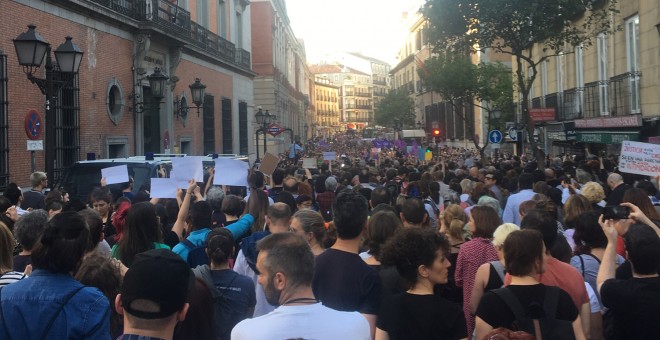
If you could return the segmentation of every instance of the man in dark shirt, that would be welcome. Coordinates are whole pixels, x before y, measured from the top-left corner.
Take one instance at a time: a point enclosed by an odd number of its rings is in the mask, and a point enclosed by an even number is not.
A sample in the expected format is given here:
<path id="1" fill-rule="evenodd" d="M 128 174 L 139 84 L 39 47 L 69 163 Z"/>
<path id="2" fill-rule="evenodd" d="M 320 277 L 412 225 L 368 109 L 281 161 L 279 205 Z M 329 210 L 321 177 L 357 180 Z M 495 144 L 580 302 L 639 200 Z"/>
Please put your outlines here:
<path id="1" fill-rule="evenodd" d="M 609 176 L 607 180 L 607 184 L 610 188 L 612 190 L 606 199 L 607 205 L 618 205 L 622 203 L 624 194 L 627 190 L 631 188 L 631 186 L 623 182 L 623 178 L 620 174 L 614 173 Z"/>
<path id="2" fill-rule="evenodd" d="M 339 193 L 333 204 L 334 222 L 337 232 L 337 240 L 334 245 L 316 258 L 315 272 L 312 286 L 315 296 L 326 306 L 341 311 L 357 311 L 363 314 L 369 322 L 373 338 L 375 332 L 375 324 L 381 301 L 381 280 L 376 270 L 370 267 L 359 257 L 358 252 L 361 241 L 361 236 L 367 225 L 368 208 L 367 201 L 361 194 L 350 191 Z"/>
<path id="3" fill-rule="evenodd" d="M 652 228 L 644 224 L 635 224 L 630 226 L 624 236 L 627 253 L 632 268 L 633 278 L 625 280 L 615 279 L 617 232 L 615 225 L 625 220 L 603 220 L 602 215 L 599 221 L 608 241 L 599 270 L 597 278 L 598 289 L 603 305 L 611 310 L 613 314 L 613 332 L 614 339 L 656 339 L 660 333 L 660 311 L 657 307 L 660 303 L 660 278 L 658 274 L 658 262 L 660 258 L 660 239 Z"/>
<path id="4" fill-rule="evenodd" d="M 48 182 L 48 178 L 44 172 L 35 172 L 31 174 L 30 178 L 32 189 L 23 193 L 23 200 L 21 205 L 21 209 L 25 210 L 32 209 L 45 209 L 45 196 L 43 192 L 44 188 L 46 188 Z"/>

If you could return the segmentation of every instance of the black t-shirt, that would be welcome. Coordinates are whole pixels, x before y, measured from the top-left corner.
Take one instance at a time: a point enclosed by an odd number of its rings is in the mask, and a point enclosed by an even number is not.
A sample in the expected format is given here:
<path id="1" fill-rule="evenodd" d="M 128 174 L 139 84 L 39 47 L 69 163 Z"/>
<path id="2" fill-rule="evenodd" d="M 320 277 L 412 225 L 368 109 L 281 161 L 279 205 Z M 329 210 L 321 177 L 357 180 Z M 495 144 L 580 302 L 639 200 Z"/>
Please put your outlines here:
<path id="1" fill-rule="evenodd" d="M 660 277 L 653 277 L 651 278 L 634 278 L 627 280 L 621 280 L 613 279 L 607 280 L 602 284 L 600 292 L 601 296 L 601 300 L 604 306 L 610 308 L 613 314 L 613 322 L 615 339 L 658 339 L 660 335 L 660 292 Z"/>
<path id="2" fill-rule="evenodd" d="M 497 271 L 493 265 L 489 263 L 489 270 L 490 268 L 488 281 L 485 288 L 484 287 L 484 292 L 490 291 L 494 289 L 502 288 L 504 284 Z"/>
<path id="3" fill-rule="evenodd" d="M 31 256 L 29 255 L 17 255 L 13 257 L 13 270 L 19 272 L 24 272 L 27 265 L 31 264 Z"/>
<path id="4" fill-rule="evenodd" d="M 181 242 L 178 236 L 174 231 L 170 230 L 163 232 L 163 243 L 168 246 L 172 249 L 179 243 Z"/>
<path id="5" fill-rule="evenodd" d="M 477 309 L 476 316 L 480 318 L 494 328 L 502 327 L 512 329 L 515 318 L 514 313 L 510 310 L 505 301 L 500 298 L 496 293 L 489 291 L 484 294 Z M 542 284 L 535 285 L 510 285 L 505 289 L 508 289 L 517 297 L 521 304 L 526 310 L 528 316 L 532 318 L 542 318 L 543 304 L 546 292 L 546 286 Z M 568 293 L 560 289 L 555 318 L 561 320 L 575 321 L 578 315 L 578 310 Z"/>
<path id="6" fill-rule="evenodd" d="M 382 289 L 381 280 L 376 270 L 370 267 L 356 254 L 328 248 L 325 252 L 316 257 L 315 273 L 313 280 L 313 287 L 314 295 L 327 307 L 341 311 L 357 311 L 364 314 L 377 315 L 381 304 L 381 293 Z"/>
<path id="7" fill-rule="evenodd" d="M 377 327 L 387 332 L 391 340 L 400 339 L 460 339 L 466 337 L 466 324 L 462 307 L 437 295 L 417 295 L 406 293 L 402 293 L 392 296 L 384 301 L 377 323 Z"/>
<path id="8" fill-rule="evenodd" d="M 37 209 L 45 209 L 45 196 L 42 192 L 31 190 L 23 193 L 23 200 L 21 205 L 21 209 L 27 210 L 28 208 Z"/>

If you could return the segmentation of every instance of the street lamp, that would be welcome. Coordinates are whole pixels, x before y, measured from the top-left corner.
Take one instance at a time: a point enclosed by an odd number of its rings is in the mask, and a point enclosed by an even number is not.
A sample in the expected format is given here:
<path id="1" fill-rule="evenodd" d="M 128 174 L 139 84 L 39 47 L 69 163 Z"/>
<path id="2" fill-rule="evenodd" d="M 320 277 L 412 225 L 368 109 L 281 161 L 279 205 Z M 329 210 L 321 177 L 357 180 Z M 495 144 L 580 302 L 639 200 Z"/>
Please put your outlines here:
<path id="1" fill-rule="evenodd" d="M 260 132 L 262 132 L 264 136 L 264 142 L 263 151 L 265 156 L 267 149 L 267 144 L 266 146 L 267 138 L 266 134 L 268 127 L 271 123 L 276 121 L 277 117 L 275 114 L 270 114 L 267 109 L 264 113 L 260 105 L 256 114 L 255 115 L 255 119 L 260 128 L 255 131 L 256 140 L 256 144 L 257 159 L 259 159 L 259 139 L 258 137 Z"/>
<path id="2" fill-rule="evenodd" d="M 205 91 L 206 85 L 202 84 L 200 79 L 196 78 L 194 83 L 189 85 L 190 90 L 192 95 L 192 101 L 195 105 L 197 110 L 198 117 L 199 117 L 200 107 L 204 104 Z M 188 107 L 186 102 L 184 98 L 180 98 L 177 96 L 174 100 L 174 113 L 177 117 L 181 117 L 184 120 L 187 116 L 188 112 L 191 107 Z"/>
<path id="3" fill-rule="evenodd" d="M 72 41 L 70 36 L 65 37 L 65 42 L 54 51 L 57 65 L 56 69 L 52 62 L 51 46 L 43 37 L 36 32 L 36 25 L 29 24 L 27 31 L 21 34 L 13 40 L 19 63 L 27 77 L 32 83 L 37 85 L 46 98 L 45 107 L 46 111 L 45 148 L 45 162 L 46 172 L 51 184 L 55 183 L 54 175 L 55 149 L 55 113 L 50 106 L 55 93 L 71 82 L 78 71 L 82 60 L 83 52 Z M 34 74 L 46 58 L 45 69 L 45 78 L 37 78 Z"/>

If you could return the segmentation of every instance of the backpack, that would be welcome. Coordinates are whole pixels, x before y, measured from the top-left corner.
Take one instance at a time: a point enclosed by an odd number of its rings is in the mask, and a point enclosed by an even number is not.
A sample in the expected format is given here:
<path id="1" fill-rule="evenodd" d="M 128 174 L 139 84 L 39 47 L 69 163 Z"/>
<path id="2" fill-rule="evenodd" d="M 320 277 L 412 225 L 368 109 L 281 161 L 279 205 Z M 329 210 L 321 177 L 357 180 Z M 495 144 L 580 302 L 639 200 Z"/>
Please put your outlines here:
<path id="1" fill-rule="evenodd" d="M 181 242 L 189 251 L 187 259 L 187 262 L 190 268 L 194 268 L 200 265 L 209 264 L 209 260 L 208 256 L 206 252 L 206 241 L 199 245 L 196 245 L 187 239 L 185 239 Z"/>
<path id="2" fill-rule="evenodd" d="M 514 326 L 517 330 L 526 332 L 535 335 L 537 340 L 571 339 L 575 339 L 574 332 L 571 321 L 565 320 L 559 320 L 555 318 L 558 302 L 560 288 L 546 285 L 545 296 L 543 304 L 544 317 L 539 319 L 531 319 L 526 313 L 525 309 L 515 295 L 508 288 L 501 288 L 493 290 L 506 304 L 510 310 L 514 313 L 515 319 Z"/>
<path id="3" fill-rule="evenodd" d="M 395 205 L 397 197 L 399 196 L 400 192 L 399 184 L 395 181 L 394 182 L 393 180 L 386 183 L 385 187 L 388 191 L 390 195 L 391 200 L 391 204 Z"/>

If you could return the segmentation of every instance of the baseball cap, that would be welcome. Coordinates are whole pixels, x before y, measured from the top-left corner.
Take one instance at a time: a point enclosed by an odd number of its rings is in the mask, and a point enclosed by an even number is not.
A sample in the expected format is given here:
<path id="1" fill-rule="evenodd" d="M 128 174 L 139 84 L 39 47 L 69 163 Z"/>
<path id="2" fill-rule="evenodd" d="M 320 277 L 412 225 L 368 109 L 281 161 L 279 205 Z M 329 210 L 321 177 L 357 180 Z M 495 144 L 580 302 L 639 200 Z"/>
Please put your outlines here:
<path id="1" fill-rule="evenodd" d="M 154 249 L 136 255 L 133 263 L 125 275 L 122 286 L 121 297 L 122 306 L 128 313 L 139 318 L 148 319 L 158 319 L 170 316 L 181 309 L 187 301 L 188 295 L 194 284 L 194 275 L 186 262 L 177 254 L 167 249 Z M 137 300 L 146 300 L 156 303 L 159 307 L 158 311 L 151 310 L 147 311 L 134 308 L 131 304 Z"/>

